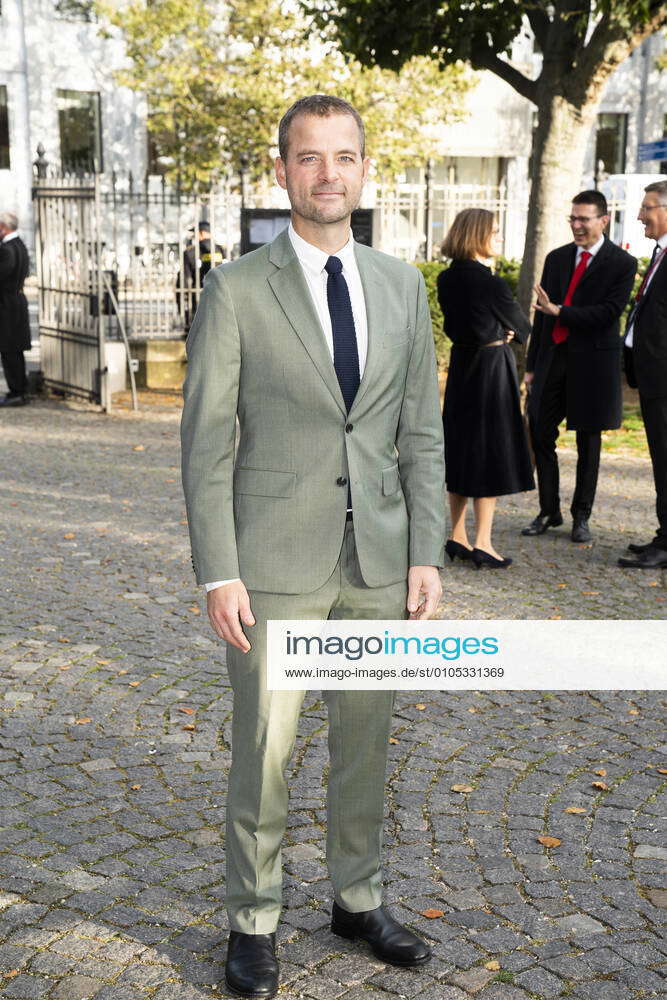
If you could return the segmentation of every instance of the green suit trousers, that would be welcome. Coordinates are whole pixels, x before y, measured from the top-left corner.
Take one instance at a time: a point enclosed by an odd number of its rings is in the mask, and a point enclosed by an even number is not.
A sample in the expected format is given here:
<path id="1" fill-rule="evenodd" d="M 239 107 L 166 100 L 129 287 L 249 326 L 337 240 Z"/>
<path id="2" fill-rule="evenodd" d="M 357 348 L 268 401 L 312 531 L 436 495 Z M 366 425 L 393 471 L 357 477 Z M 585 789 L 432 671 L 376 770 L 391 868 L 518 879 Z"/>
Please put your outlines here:
<path id="1" fill-rule="evenodd" d="M 226 851 L 227 857 L 226 905 L 232 930 L 250 934 L 272 934 L 278 923 L 282 895 L 281 844 L 286 828 L 289 796 L 285 773 L 293 750 L 304 691 L 268 691 L 266 684 L 266 620 L 271 619 L 405 619 L 407 588 L 405 580 L 375 589 L 365 585 L 359 569 L 352 524 L 348 522 L 337 567 L 324 585 L 311 593 L 292 595 L 251 591 L 250 598 L 256 625 L 246 630 L 252 649 L 247 655 L 228 647 L 228 670 L 234 694 L 231 767 L 228 786 Z M 327 794 L 327 862 L 337 904 L 351 912 L 367 911 L 381 905 L 381 873 L 380 866 L 386 762 L 393 703 L 393 691 L 325 691 L 329 720 L 330 767 Z"/>

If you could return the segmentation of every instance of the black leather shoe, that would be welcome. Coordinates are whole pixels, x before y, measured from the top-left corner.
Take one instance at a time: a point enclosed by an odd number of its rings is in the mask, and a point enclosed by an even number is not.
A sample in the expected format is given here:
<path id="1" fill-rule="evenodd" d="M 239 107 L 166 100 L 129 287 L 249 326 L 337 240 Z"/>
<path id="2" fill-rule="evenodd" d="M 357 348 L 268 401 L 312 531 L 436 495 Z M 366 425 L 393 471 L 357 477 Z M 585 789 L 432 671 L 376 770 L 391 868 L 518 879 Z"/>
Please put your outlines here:
<path id="1" fill-rule="evenodd" d="M 431 951 L 424 941 L 415 935 L 393 918 L 387 910 L 381 906 L 373 910 L 356 913 L 350 913 L 333 903 L 331 930 L 335 935 L 352 940 L 360 938 L 368 943 L 376 957 L 385 962 L 396 966 L 409 967 L 420 966 L 431 959 Z"/>
<path id="2" fill-rule="evenodd" d="M 26 405 L 28 401 L 26 397 L 20 394 L 8 393 L 0 401 L 0 406 L 21 406 Z"/>
<path id="3" fill-rule="evenodd" d="M 550 527 L 557 527 L 563 524 L 563 519 L 561 513 L 554 515 L 544 515 L 540 514 L 525 528 L 520 532 L 525 536 L 535 536 L 543 534 Z"/>
<path id="4" fill-rule="evenodd" d="M 238 996 L 263 1000 L 274 997 L 278 991 L 279 979 L 279 968 L 275 952 L 275 933 L 253 935 L 232 931 L 229 937 L 225 976 L 226 985 L 231 992 Z"/>
<path id="5" fill-rule="evenodd" d="M 591 541 L 591 533 L 589 527 L 587 518 L 574 518 L 571 534 L 571 540 L 576 543 L 585 543 Z"/>
<path id="6" fill-rule="evenodd" d="M 667 568 L 667 550 L 657 548 L 651 545 L 633 559 L 629 558 L 619 558 L 618 565 L 625 568 L 656 569 Z"/>
<path id="7" fill-rule="evenodd" d="M 452 563 L 456 557 L 462 560 L 470 560 L 472 550 L 464 545 L 452 539 L 447 539 L 445 546 L 445 551 Z"/>
<path id="8" fill-rule="evenodd" d="M 628 543 L 627 549 L 635 554 L 640 554 L 645 552 L 652 547 L 652 542 L 642 544 L 632 543 Z"/>

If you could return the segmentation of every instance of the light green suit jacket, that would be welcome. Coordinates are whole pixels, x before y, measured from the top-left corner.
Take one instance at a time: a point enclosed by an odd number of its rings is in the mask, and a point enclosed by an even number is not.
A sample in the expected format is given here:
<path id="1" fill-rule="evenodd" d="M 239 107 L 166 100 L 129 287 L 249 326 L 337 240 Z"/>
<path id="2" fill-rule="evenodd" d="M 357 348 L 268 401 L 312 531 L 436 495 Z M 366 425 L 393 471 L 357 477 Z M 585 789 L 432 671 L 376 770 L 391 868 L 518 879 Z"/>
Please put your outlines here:
<path id="1" fill-rule="evenodd" d="M 209 271 L 187 343 L 188 364 L 182 423 L 182 468 L 194 567 L 198 583 L 240 577 L 249 589 L 287 594 L 308 593 L 323 585 L 336 567 L 344 534 L 349 479 L 353 506 L 355 538 L 362 577 L 371 588 L 405 579 L 409 565 L 442 565 L 444 538 L 444 452 L 431 321 L 423 278 L 416 268 L 357 243 L 355 252 L 364 292 L 368 324 L 368 354 L 363 378 L 351 410 L 347 415 L 333 364 L 300 264 L 285 230 L 272 244 Z M 241 437 L 235 451 L 237 414 Z"/>

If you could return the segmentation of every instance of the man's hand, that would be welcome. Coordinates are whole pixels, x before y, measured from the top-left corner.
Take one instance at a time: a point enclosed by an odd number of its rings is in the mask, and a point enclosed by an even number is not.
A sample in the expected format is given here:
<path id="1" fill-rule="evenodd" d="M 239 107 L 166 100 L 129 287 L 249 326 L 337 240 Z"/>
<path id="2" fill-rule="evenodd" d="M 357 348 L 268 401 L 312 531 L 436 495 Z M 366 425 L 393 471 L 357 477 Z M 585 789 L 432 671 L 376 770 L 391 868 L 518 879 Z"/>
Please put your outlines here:
<path id="1" fill-rule="evenodd" d="M 560 312 L 560 307 L 557 305 L 551 302 L 548 295 L 541 285 L 537 284 L 533 287 L 537 296 L 537 300 L 535 307 L 537 310 L 547 315 L 554 316 L 558 316 Z"/>
<path id="2" fill-rule="evenodd" d="M 255 624 L 255 619 L 251 611 L 249 596 L 245 586 L 241 581 L 234 581 L 209 591 L 207 595 L 207 607 L 209 619 L 212 627 L 218 636 L 243 652 L 248 652 L 251 646 L 243 631 L 241 624 L 251 626 Z"/>
<path id="3" fill-rule="evenodd" d="M 511 330 L 512 329 L 507 329 L 505 332 L 505 336 L 504 338 L 506 343 L 508 343 L 514 339 L 515 335 L 515 331 Z"/>
<path id="4" fill-rule="evenodd" d="M 413 566 L 409 568 L 407 581 L 408 585 L 407 608 L 409 612 L 409 618 L 415 620 L 426 620 L 432 617 L 436 610 L 442 593 L 442 588 L 438 568 L 431 566 Z"/>

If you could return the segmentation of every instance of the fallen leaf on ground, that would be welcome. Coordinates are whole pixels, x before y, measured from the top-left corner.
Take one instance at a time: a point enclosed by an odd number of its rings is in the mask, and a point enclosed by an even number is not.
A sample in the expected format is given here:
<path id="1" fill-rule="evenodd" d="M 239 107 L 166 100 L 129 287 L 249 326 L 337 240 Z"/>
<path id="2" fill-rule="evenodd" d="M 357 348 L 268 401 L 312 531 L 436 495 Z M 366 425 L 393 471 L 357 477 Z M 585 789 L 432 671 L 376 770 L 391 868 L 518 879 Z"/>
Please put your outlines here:
<path id="1" fill-rule="evenodd" d="M 587 810 L 585 808 L 577 807 L 566 807 L 563 811 L 568 814 L 574 814 L 576 815 L 585 814 Z"/>
<path id="2" fill-rule="evenodd" d="M 434 919 L 439 918 L 444 916 L 444 911 L 437 909 L 428 909 L 422 912 L 422 916 L 423 916 L 429 919 Z"/>
<path id="3" fill-rule="evenodd" d="M 189 707 L 179 707 L 178 710 L 179 711 L 185 714 L 190 715 L 194 714 L 195 710 L 193 708 Z"/>
<path id="4" fill-rule="evenodd" d="M 667 768 L 657 768 L 658 773 L 663 774 L 667 774 Z"/>
<path id="5" fill-rule="evenodd" d="M 485 963 L 484 968 L 490 971 L 499 971 L 501 967 L 499 962 L 497 960 L 493 960 Z"/>
<path id="6" fill-rule="evenodd" d="M 69 532 L 63 535 L 63 539 L 69 540 L 73 539 L 76 537 L 75 533 L 71 532 Z"/>
<path id="7" fill-rule="evenodd" d="M 67 644 L 71 641 L 67 638 L 61 637 L 59 637 L 57 641 L 64 644 Z"/>
<path id="8" fill-rule="evenodd" d="M 639 710 L 635 709 L 630 709 L 628 714 L 633 715 L 638 715 L 640 714 Z"/>
<path id="9" fill-rule="evenodd" d="M 140 685 L 140 681 L 131 681 L 133 682 L 128 682 L 128 686 L 136 687 Z"/>
<path id="10" fill-rule="evenodd" d="M 468 713 L 475 714 L 479 713 L 479 709 L 475 707 L 470 707 L 467 709 Z"/>
<path id="11" fill-rule="evenodd" d="M 601 768 L 594 771 L 595 774 L 601 777 L 606 777 L 607 775 L 607 771 L 603 768 Z"/>
<path id="12" fill-rule="evenodd" d="M 110 661 L 106 660 L 97 660 L 96 663 L 101 666 L 108 665 Z"/>
<path id="13" fill-rule="evenodd" d="M 455 784 L 451 786 L 451 790 L 458 793 L 467 793 L 475 791 L 472 786 L 465 784 Z"/>
<path id="14" fill-rule="evenodd" d="M 58 668 L 62 671 L 66 671 L 72 668 L 72 664 L 68 664 L 66 665 L 62 665 Z"/>
<path id="15" fill-rule="evenodd" d="M 90 723 L 92 721 L 90 717 L 83 717 L 76 720 L 75 719 L 75 724 L 77 725 L 81 725 Z"/>
<path id="16" fill-rule="evenodd" d="M 18 969 L 14 969 L 4 974 L 4 978 L 8 978 L 6 979 L 12 978 L 20 974 Z"/>
<path id="17" fill-rule="evenodd" d="M 552 615 L 551 617 L 550 615 L 550 620 L 559 620 L 563 617 L 560 615 Z"/>
<path id="18" fill-rule="evenodd" d="M 603 781 L 597 781 L 592 783 L 592 787 L 596 788 L 600 790 L 609 790 L 609 786 Z"/>
<path id="19" fill-rule="evenodd" d="M 187 609 L 192 613 L 196 615 L 200 615 L 202 613 L 201 612 L 200 608 L 196 606 L 192 606 Z"/>
<path id="20" fill-rule="evenodd" d="M 193 724 L 186 724 L 181 728 L 185 731 L 195 731 L 197 727 Z"/>
<path id="21" fill-rule="evenodd" d="M 135 784 L 131 786 L 130 786 L 132 790 L 138 790 L 142 787 L 141 784 Z"/>
<path id="22" fill-rule="evenodd" d="M 126 669 L 122 669 L 118 671 L 118 676 L 124 675 L 128 673 L 128 670 Z"/>
<path id="23" fill-rule="evenodd" d="M 145 450 L 145 446 L 140 444 L 133 447 L 133 451 L 138 452 L 143 451 Z"/>
<path id="24" fill-rule="evenodd" d="M 583 596 L 597 596 L 602 592 L 598 591 L 583 591 L 581 592 Z"/>
<path id="25" fill-rule="evenodd" d="M 426 709 L 426 704 L 422 703 L 418 703 L 414 706 L 417 710 L 422 711 Z"/>
<path id="26" fill-rule="evenodd" d="M 397 738 L 393 737 L 389 737 L 389 744 L 396 745 L 398 745 L 400 741 Z"/>
<path id="27" fill-rule="evenodd" d="M 536 839 L 544 846 L 550 848 L 560 846 L 562 842 L 559 838 L 547 835 L 536 837 Z"/>

